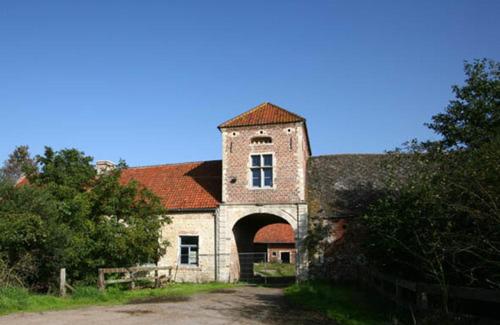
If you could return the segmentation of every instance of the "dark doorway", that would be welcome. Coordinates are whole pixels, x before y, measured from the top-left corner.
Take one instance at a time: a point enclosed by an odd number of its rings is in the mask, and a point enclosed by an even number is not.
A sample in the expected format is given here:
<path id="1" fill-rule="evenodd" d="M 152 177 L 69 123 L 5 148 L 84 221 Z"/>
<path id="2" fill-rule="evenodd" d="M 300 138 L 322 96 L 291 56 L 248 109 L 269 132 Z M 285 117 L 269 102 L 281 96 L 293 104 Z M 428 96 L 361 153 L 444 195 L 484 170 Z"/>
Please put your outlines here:
<path id="1" fill-rule="evenodd" d="M 281 252 L 281 262 L 284 263 L 289 264 L 290 262 L 290 252 Z"/>

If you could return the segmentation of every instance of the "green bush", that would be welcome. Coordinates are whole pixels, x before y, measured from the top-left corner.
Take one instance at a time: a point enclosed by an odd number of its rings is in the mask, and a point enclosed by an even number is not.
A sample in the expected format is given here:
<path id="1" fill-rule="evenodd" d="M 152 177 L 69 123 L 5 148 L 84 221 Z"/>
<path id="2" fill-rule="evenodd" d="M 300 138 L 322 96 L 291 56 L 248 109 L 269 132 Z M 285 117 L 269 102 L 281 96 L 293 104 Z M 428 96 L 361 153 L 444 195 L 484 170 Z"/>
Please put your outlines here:
<path id="1" fill-rule="evenodd" d="M 9 270 L 28 257 L 31 263 L 25 263 L 28 267 L 19 268 L 20 273 L 30 269 L 25 275 L 21 273 L 23 282 L 32 289 L 39 291 L 56 290 L 60 268 L 67 268 L 67 276 L 74 284 L 95 284 L 98 267 L 120 267 L 155 262 L 163 254 L 167 242 L 160 242 L 160 228 L 170 220 L 165 216 L 166 210 L 158 198 L 153 193 L 133 182 L 126 184 L 120 184 L 120 174 L 125 165 L 121 163 L 117 169 L 98 176 L 92 164 L 92 158 L 74 149 L 67 149 L 56 152 L 47 147 L 44 155 L 36 157 L 36 165 L 25 171 L 30 183 L 16 188 L 11 182 L 0 182 L 0 254 Z"/>

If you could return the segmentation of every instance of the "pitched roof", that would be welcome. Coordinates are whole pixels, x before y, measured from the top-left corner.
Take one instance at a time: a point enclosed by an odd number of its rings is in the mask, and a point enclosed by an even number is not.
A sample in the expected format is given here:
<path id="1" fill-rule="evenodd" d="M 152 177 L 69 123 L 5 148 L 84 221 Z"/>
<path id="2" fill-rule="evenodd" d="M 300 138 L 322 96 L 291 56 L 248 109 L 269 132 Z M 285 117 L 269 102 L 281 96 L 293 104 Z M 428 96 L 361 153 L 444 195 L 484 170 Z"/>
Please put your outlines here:
<path id="1" fill-rule="evenodd" d="M 127 183 L 132 180 L 135 180 L 155 193 L 161 200 L 168 210 L 213 209 L 221 203 L 222 180 L 222 161 L 214 161 L 196 162 L 166 165 L 128 168 L 122 171 L 121 180 L 122 183 Z"/>
<path id="2" fill-rule="evenodd" d="M 29 184 L 29 182 L 28 178 L 24 175 L 22 175 L 16 182 L 15 186 L 18 187 L 23 186 Z"/>
<path id="3" fill-rule="evenodd" d="M 304 122 L 304 118 L 298 115 L 288 111 L 278 106 L 268 102 L 265 102 L 255 107 L 250 110 L 235 117 L 219 125 L 219 128 L 237 127 L 246 126 L 277 124 Z"/>
<path id="4" fill-rule="evenodd" d="M 286 223 L 273 223 L 275 224 L 270 224 L 258 230 L 254 238 L 254 243 L 295 243 L 294 232 L 290 224 Z"/>

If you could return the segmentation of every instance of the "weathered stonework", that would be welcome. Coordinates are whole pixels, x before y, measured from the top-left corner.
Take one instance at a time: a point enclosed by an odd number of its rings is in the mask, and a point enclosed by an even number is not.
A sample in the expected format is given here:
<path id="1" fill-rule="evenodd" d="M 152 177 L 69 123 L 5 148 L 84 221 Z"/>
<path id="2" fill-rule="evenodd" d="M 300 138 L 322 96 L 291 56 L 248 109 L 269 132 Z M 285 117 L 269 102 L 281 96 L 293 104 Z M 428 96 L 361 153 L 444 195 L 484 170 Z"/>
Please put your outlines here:
<path id="1" fill-rule="evenodd" d="M 356 274 L 357 266 L 364 263 L 364 256 L 361 244 L 365 231 L 363 225 L 359 220 L 370 203 L 374 202 L 380 195 L 384 189 L 384 181 L 387 177 L 383 167 L 385 155 L 375 155 L 362 154 L 358 155 L 336 155 L 313 157 L 308 161 L 308 184 L 307 189 L 309 213 L 309 248 L 311 252 L 310 270 L 311 276 L 342 281 L 354 280 Z"/>
<path id="2" fill-rule="evenodd" d="M 307 279 L 307 271 L 308 267 L 307 252 L 304 245 L 304 239 L 307 233 L 308 216 L 306 204 L 287 204 L 265 205 L 260 206 L 254 205 L 224 205 L 220 206 L 217 216 L 218 242 L 217 240 L 218 271 L 217 280 L 227 282 L 234 282 L 239 279 L 238 256 L 238 252 L 236 248 L 236 239 L 233 233 L 233 228 L 238 221 L 248 216 L 265 214 L 280 217 L 291 225 L 295 233 L 297 252 L 296 262 L 297 268 L 297 277 L 302 280 Z"/>
<path id="3" fill-rule="evenodd" d="M 171 214 L 172 223 L 164 226 L 162 230 L 162 239 L 167 240 L 170 244 L 166 251 L 166 253 L 159 261 L 159 266 L 173 266 L 172 279 L 177 282 L 202 282 L 215 281 L 215 221 L 214 212 L 201 212 L 197 213 L 181 213 Z M 179 254 L 180 250 L 179 245 L 181 235 L 193 235 L 199 237 L 199 266 L 190 266 L 180 265 Z"/>
<path id="4" fill-rule="evenodd" d="M 297 277 L 304 281 L 308 275 L 308 259 L 304 240 L 308 229 L 308 208 L 306 202 L 306 172 L 310 151 L 305 119 L 269 103 L 265 103 L 219 126 L 222 135 L 222 200 L 218 202 L 218 207 L 209 212 L 186 212 L 172 213 L 173 222 L 163 228 L 163 239 L 169 240 L 170 244 L 164 257 L 160 260 L 160 265 L 174 266 L 173 280 L 195 282 L 212 281 L 235 282 L 240 278 L 240 256 L 257 247 L 253 245 L 254 228 L 273 223 L 289 223 L 294 231 L 297 254 L 292 258 L 296 265 Z M 273 156 L 273 183 L 271 187 L 262 187 L 256 188 L 252 186 L 251 154 L 268 154 Z M 179 255 L 180 249 L 179 238 L 183 235 L 199 236 L 199 262 L 197 266 L 180 265 Z M 213 181 L 201 174 L 188 172 L 205 190 L 213 192 L 213 188 L 209 186 Z M 173 178 L 186 176 L 175 174 Z M 164 174 L 166 178 L 173 174 Z"/>

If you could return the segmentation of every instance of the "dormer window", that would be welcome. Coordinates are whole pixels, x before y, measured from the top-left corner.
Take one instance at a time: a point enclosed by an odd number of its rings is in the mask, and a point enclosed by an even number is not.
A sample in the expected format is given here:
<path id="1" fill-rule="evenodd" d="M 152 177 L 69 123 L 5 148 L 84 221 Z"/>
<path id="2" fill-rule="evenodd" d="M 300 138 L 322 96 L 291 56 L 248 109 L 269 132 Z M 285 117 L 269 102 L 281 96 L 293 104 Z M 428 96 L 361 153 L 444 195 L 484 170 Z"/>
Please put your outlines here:
<path id="1" fill-rule="evenodd" d="M 251 140 L 251 144 L 258 144 L 256 145 L 263 144 L 270 144 L 272 143 L 272 139 L 273 138 L 264 136 L 261 136 L 257 137 L 253 137 Z"/>
<path id="2" fill-rule="evenodd" d="M 251 160 L 252 188 L 273 188 L 273 154 L 259 154 L 257 155 L 251 155 Z"/>

